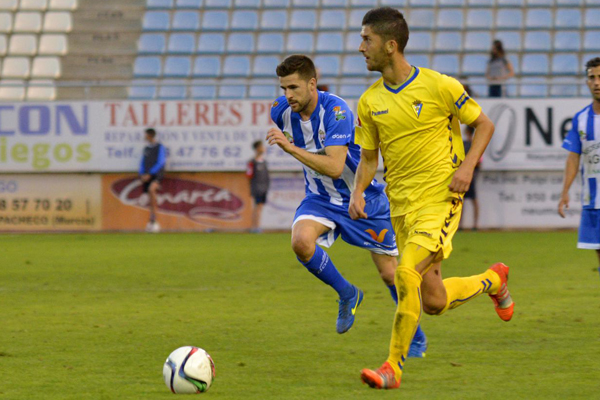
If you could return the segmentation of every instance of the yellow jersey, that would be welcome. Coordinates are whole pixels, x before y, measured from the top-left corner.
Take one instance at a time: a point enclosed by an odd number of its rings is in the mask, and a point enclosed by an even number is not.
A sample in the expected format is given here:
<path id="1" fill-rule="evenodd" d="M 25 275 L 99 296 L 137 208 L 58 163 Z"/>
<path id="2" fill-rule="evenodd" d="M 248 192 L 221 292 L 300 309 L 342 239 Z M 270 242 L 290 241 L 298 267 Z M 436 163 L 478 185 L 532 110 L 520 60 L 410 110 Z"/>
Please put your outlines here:
<path id="1" fill-rule="evenodd" d="M 361 97 L 358 104 L 358 117 L 355 135 L 355 142 L 365 149 L 372 150 L 380 149 L 384 161 L 386 188 L 391 207 L 391 216 L 401 216 L 418 209 L 427 204 L 459 196 L 450 192 L 448 188 L 453 175 L 465 156 L 459 121 L 468 125 L 475 121 L 481 113 L 481 108 L 466 92 L 461 84 L 455 79 L 426 68 L 413 67 L 409 77 L 396 89 L 385 84 L 382 78 L 373 84 Z"/>

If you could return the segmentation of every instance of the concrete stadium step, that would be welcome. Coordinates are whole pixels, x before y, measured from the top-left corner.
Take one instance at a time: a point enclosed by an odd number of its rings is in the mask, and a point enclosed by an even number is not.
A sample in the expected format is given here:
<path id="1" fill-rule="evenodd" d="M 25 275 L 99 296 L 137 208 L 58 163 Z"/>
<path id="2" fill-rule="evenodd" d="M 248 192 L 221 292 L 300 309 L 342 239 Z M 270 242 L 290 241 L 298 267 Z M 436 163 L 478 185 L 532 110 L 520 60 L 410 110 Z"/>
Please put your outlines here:
<path id="1" fill-rule="evenodd" d="M 128 96 L 128 92 L 126 87 L 91 87 L 87 88 L 79 87 L 59 87 L 57 90 L 57 100 L 98 100 L 121 99 L 126 99 Z"/>
<path id="2" fill-rule="evenodd" d="M 65 57 L 62 61 L 62 80 L 88 80 L 131 79 L 133 72 L 133 64 L 136 57 L 130 56 L 97 56 L 93 55 L 85 56 L 72 55 Z"/>
<path id="3" fill-rule="evenodd" d="M 69 46 L 69 55 L 76 56 L 86 55 L 109 56 L 123 56 L 121 55 L 133 56 L 137 54 L 137 42 L 140 36 L 139 32 L 89 32 L 81 33 L 78 32 L 69 34 L 68 38 Z"/>

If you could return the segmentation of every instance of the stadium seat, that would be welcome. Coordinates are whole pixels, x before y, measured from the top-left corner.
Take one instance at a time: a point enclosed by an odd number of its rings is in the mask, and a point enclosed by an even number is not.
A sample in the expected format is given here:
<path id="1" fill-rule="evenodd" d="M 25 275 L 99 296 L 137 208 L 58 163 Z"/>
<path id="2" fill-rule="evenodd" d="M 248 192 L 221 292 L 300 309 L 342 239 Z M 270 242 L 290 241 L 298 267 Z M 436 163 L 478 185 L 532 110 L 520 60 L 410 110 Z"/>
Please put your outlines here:
<path id="1" fill-rule="evenodd" d="M 408 0 L 380 0 L 380 6 L 387 6 L 397 8 L 401 8 L 399 9 L 406 7 Z"/>
<path id="2" fill-rule="evenodd" d="M 0 11 L 16 11 L 18 7 L 18 0 L 0 0 Z"/>
<path id="3" fill-rule="evenodd" d="M 345 47 L 345 51 L 348 52 L 358 52 L 359 47 L 362 42 L 362 38 L 359 34 L 358 32 L 349 32 L 346 34 Z"/>
<path id="4" fill-rule="evenodd" d="M 260 6 L 261 0 L 235 0 L 234 6 L 236 10 L 237 9 L 247 8 L 256 9 L 260 8 Z"/>
<path id="5" fill-rule="evenodd" d="M 472 9 L 467 11 L 467 15 L 466 22 L 467 29 L 489 29 L 493 24 L 492 11 L 489 9 Z"/>
<path id="6" fill-rule="evenodd" d="M 314 11 L 302 10 L 295 10 L 291 12 L 290 19 L 290 30 L 308 30 L 312 31 L 316 29 L 316 17 Z"/>
<path id="7" fill-rule="evenodd" d="M 318 34 L 316 42 L 316 53 L 339 53 L 343 52 L 343 40 L 342 33 L 335 33 L 323 32 Z"/>
<path id="8" fill-rule="evenodd" d="M 502 40 L 505 51 L 520 51 L 522 48 L 522 43 L 521 36 L 520 32 L 512 31 L 497 31 L 493 39 Z"/>
<path id="9" fill-rule="evenodd" d="M 529 9 L 526 13 L 525 25 L 526 29 L 550 29 L 552 25 L 552 12 L 548 9 Z"/>
<path id="10" fill-rule="evenodd" d="M 319 23 L 319 30 L 344 30 L 346 27 L 346 14 L 344 10 L 324 10 L 320 12 Z"/>
<path id="11" fill-rule="evenodd" d="M 542 51 L 547 52 L 551 50 L 551 42 L 550 33 L 546 31 L 530 31 L 525 33 L 524 42 L 524 51 Z"/>
<path id="12" fill-rule="evenodd" d="M 418 7 L 424 7 L 431 8 L 435 7 L 436 3 L 436 0 L 409 0 L 409 5 L 411 8 Z"/>
<path id="13" fill-rule="evenodd" d="M 552 7 L 554 4 L 554 0 L 527 0 L 526 3 L 527 7 Z"/>
<path id="14" fill-rule="evenodd" d="M 563 9 L 557 9 L 555 17 L 555 29 L 577 29 L 581 27 L 581 14 L 580 10 L 568 8 Z"/>
<path id="15" fill-rule="evenodd" d="M 194 62 L 193 73 L 193 77 L 216 77 L 220 76 L 221 64 L 220 57 L 214 56 L 197 56 Z"/>
<path id="16" fill-rule="evenodd" d="M 501 9 L 496 12 L 496 29 L 521 29 L 523 20 L 521 10 L 505 9 Z"/>
<path id="17" fill-rule="evenodd" d="M 524 75 L 544 75 L 548 73 L 549 67 L 549 62 L 547 54 L 526 54 L 522 56 L 521 65 L 521 73 Z"/>
<path id="18" fill-rule="evenodd" d="M 220 33 L 204 33 L 199 36 L 198 43 L 197 52 L 205 54 L 222 54 L 225 50 L 225 38 L 224 34 Z"/>
<path id="19" fill-rule="evenodd" d="M 185 33 L 174 33 L 170 35 L 168 43 L 167 52 L 173 54 L 194 54 L 196 47 L 195 38 L 195 34 Z"/>
<path id="20" fill-rule="evenodd" d="M 468 6 L 471 7 L 493 7 L 494 5 L 495 0 L 468 0 Z"/>
<path id="21" fill-rule="evenodd" d="M 176 8 L 181 9 L 192 9 L 197 10 L 201 8 L 203 4 L 203 0 L 176 0 Z"/>
<path id="22" fill-rule="evenodd" d="M 600 50 L 600 31 L 586 31 L 584 37 L 584 41 L 583 46 L 587 51 Z"/>
<path id="23" fill-rule="evenodd" d="M 191 75 L 191 61 L 189 57 L 175 56 L 167 57 L 164 63 L 163 76 L 166 77 L 187 77 Z"/>
<path id="24" fill-rule="evenodd" d="M 278 10 L 267 10 L 262 12 L 260 27 L 262 30 L 281 31 L 287 29 L 287 15 L 286 11 Z"/>
<path id="25" fill-rule="evenodd" d="M 343 98 L 354 99 L 358 99 L 364 93 L 367 88 L 367 85 L 351 84 L 344 84 L 340 86 L 338 95 Z"/>
<path id="26" fill-rule="evenodd" d="M 134 77 L 158 77 L 161 75 L 162 67 L 161 59 L 158 57 L 137 57 L 137 58 L 134 64 L 134 72 L 133 70 Z"/>
<path id="27" fill-rule="evenodd" d="M 150 80 L 133 80 L 131 85 L 128 89 L 128 96 L 130 99 L 147 100 L 155 99 L 157 94 L 157 90 L 156 81 Z"/>
<path id="28" fill-rule="evenodd" d="M 56 88 L 52 80 L 30 80 L 27 88 L 26 95 L 27 100 L 34 101 L 52 101 L 56 99 Z"/>
<path id="29" fill-rule="evenodd" d="M 145 13 L 142 26 L 144 31 L 165 31 L 169 30 L 170 24 L 170 16 L 168 12 L 160 11 L 154 11 L 152 12 L 147 12 Z"/>
<path id="30" fill-rule="evenodd" d="M 39 33 L 42 29 L 42 14 L 38 12 L 16 12 L 15 17 L 13 31 L 17 33 Z"/>
<path id="31" fill-rule="evenodd" d="M 554 51 L 558 52 L 565 51 L 579 51 L 581 47 L 581 37 L 578 31 L 556 31 L 554 38 Z"/>
<path id="32" fill-rule="evenodd" d="M 15 34 L 10 37 L 9 48 L 9 54 L 11 55 L 34 56 L 37 52 L 37 39 L 35 35 L 29 34 Z"/>
<path id="33" fill-rule="evenodd" d="M 464 43 L 464 50 L 469 52 L 478 51 L 488 51 L 492 42 L 491 36 L 489 32 L 470 31 L 465 34 Z"/>
<path id="34" fill-rule="evenodd" d="M 319 0 L 293 0 L 292 3 L 292 7 L 295 8 L 308 8 L 313 9 L 318 8 L 319 4 Z"/>
<path id="35" fill-rule="evenodd" d="M 256 11 L 248 10 L 238 10 L 233 12 L 231 22 L 231 30 L 236 31 L 255 31 L 258 27 L 258 15 Z"/>
<path id="36" fill-rule="evenodd" d="M 253 53 L 255 40 L 254 39 L 254 35 L 250 33 L 233 33 L 228 36 L 227 51 L 229 53 L 239 53 L 237 54 Z"/>
<path id="37" fill-rule="evenodd" d="M 197 84 L 197 86 L 190 86 L 190 95 L 192 99 L 198 99 L 202 100 L 211 99 L 216 99 L 216 85 L 206 85 L 204 81 L 193 81 L 192 84 Z"/>
<path id="38" fill-rule="evenodd" d="M 69 10 L 71 11 L 77 9 L 78 5 L 77 0 L 50 0 L 48 8 L 51 10 Z"/>
<path id="39" fill-rule="evenodd" d="M 588 8 L 585 13 L 585 16 L 584 25 L 586 29 L 595 28 L 600 28 L 600 8 Z"/>
<path id="40" fill-rule="evenodd" d="M 508 54 L 507 58 L 510 63 L 512 64 L 515 75 L 519 75 L 521 73 L 519 57 L 517 54 Z"/>
<path id="41" fill-rule="evenodd" d="M 546 97 L 548 94 L 548 87 L 546 83 L 544 78 L 534 77 L 529 77 L 521 79 L 520 96 L 525 97 Z"/>
<path id="42" fill-rule="evenodd" d="M 439 0 L 438 5 L 440 7 L 464 7 L 466 4 L 466 0 Z"/>
<path id="43" fill-rule="evenodd" d="M 339 75 L 340 65 L 340 61 L 338 56 L 324 56 L 320 55 L 320 56 L 315 57 L 314 62 L 317 68 L 319 68 L 322 77 L 335 77 Z"/>
<path id="44" fill-rule="evenodd" d="M 580 6 L 582 2 L 581 0 L 556 0 L 556 5 L 559 6 Z M 587 0 L 587 3 L 590 4 L 594 1 L 592 0 Z M 596 1 L 595 5 L 599 5 Z"/>
<path id="45" fill-rule="evenodd" d="M 25 98 L 25 93 L 26 91 L 25 86 L 25 82 L 22 80 L 2 80 L 0 83 L 0 101 L 23 101 Z"/>
<path id="46" fill-rule="evenodd" d="M 453 76 L 458 76 L 459 72 L 459 66 L 458 57 L 455 55 L 441 55 L 437 54 L 433 56 L 432 65 L 432 69 L 433 69 L 441 73 Z"/>
<path id="47" fill-rule="evenodd" d="M 25 79 L 29 78 L 31 71 L 29 58 L 25 57 L 5 57 L 3 61 L 2 70 L 2 78 L 12 78 Z"/>
<path id="48" fill-rule="evenodd" d="M 163 54 L 166 49 L 166 38 L 164 34 L 160 33 L 145 33 L 140 36 L 138 43 L 138 54 Z"/>
<path id="49" fill-rule="evenodd" d="M 348 55 L 343 58 L 342 70 L 341 75 L 345 77 L 352 76 L 366 76 L 369 72 L 366 67 L 366 65 L 364 57 L 360 55 Z"/>
<path id="50" fill-rule="evenodd" d="M 581 71 L 579 67 L 579 57 L 575 54 L 554 54 L 552 57 L 552 65 L 551 70 L 552 74 L 559 75 L 575 75 L 580 73 Z"/>
<path id="51" fill-rule="evenodd" d="M 25 11 L 44 11 L 47 9 L 48 5 L 48 0 L 21 0 L 19 5 L 19 9 Z"/>
<path id="52" fill-rule="evenodd" d="M 227 9 L 231 8 L 232 4 L 232 0 L 204 0 L 204 8 L 211 9 L 209 8 Z"/>
<path id="53" fill-rule="evenodd" d="M 178 11 L 173 14 L 173 18 L 172 22 L 171 29 L 177 31 L 196 31 L 200 29 L 200 15 L 198 12 L 190 11 Z M 203 26 L 204 29 L 210 30 L 210 28 Z M 205 25 L 206 23 L 206 17 L 205 19 Z"/>
<path id="54" fill-rule="evenodd" d="M 581 62 L 580 65 L 582 66 L 582 70 L 584 69 L 587 62 L 592 59 L 598 57 L 598 53 L 597 52 L 593 52 L 591 53 L 585 53 L 581 54 L 581 59 L 580 57 Z M 589 95 L 589 91 L 586 95 L 586 96 Z"/>
<path id="55" fill-rule="evenodd" d="M 370 8 L 374 8 L 378 6 L 378 0 L 350 0 L 350 6 L 356 8 L 365 7 Z"/>
<path id="56" fill-rule="evenodd" d="M 579 80 L 575 80 L 566 78 L 554 78 L 550 87 L 550 96 L 555 97 L 574 97 L 578 96 L 578 90 Z"/>
<path id="57" fill-rule="evenodd" d="M 433 30 L 435 20 L 434 18 L 434 14 L 432 10 L 421 10 L 417 9 L 411 11 L 410 16 L 409 15 L 411 25 L 410 28 L 416 30 Z"/>
<path id="58" fill-rule="evenodd" d="M 486 72 L 489 56 L 486 54 L 466 54 L 463 58 L 462 63 L 461 74 L 469 76 L 484 76 Z"/>
<path id="59" fill-rule="evenodd" d="M 72 16 L 70 12 L 62 12 L 59 11 L 55 12 L 49 12 L 45 13 L 43 30 L 46 32 L 50 32 L 65 33 L 71 32 L 72 28 Z"/>
<path id="60" fill-rule="evenodd" d="M 277 97 L 277 87 L 274 85 L 268 85 L 254 84 L 249 86 L 248 97 L 252 99 L 267 99 L 271 100 Z"/>
<path id="61" fill-rule="evenodd" d="M 407 60 L 410 64 L 414 66 L 426 68 L 430 68 L 430 59 L 429 55 L 417 55 L 409 54 L 411 55 L 407 55 Z"/>
<path id="62" fill-rule="evenodd" d="M 412 53 L 419 52 L 430 52 L 432 48 L 432 42 L 433 44 L 432 35 L 430 32 L 415 32 L 410 34 L 410 37 L 407 46 L 406 51 Z M 489 46 L 489 43 L 486 44 Z"/>
<path id="63" fill-rule="evenodd" d="M 275 56 L 256 56 L 254 59 L 252 71 L 254 77 L 275 77 L 275 71 L 277 66 L 280 62 L 279 58 Z"/>
<path id="64" fill-rule="evenodd" d="M 435 40 L 434 49 L 439 52 L 457 52 L 462 50 L 462 41 L 461 34 L 457 32 L 437 32 Z"/>
<path id="65" fill-rule="evenodd" d="M 462 9 L 443 9 L 438 12 L 437 18 L 436 29 L 458 30 L 463 28 L 463 13 Z"/>
<path id="66" fill-rule="evenodd" d="M 7 13 L 3 12 L 1 13 L 0 14 L 0 32 L 4 33 L 8 33 L 12 32 L 13 19 L 11 13 Z"/>
<path id="67" fill-rule="evenodd" d="M 314 50 L 314 42 L 312 33 L 290 33 L 288 36 L 286 50 L 290 53 L 312 53 Z"/>
<path id="68" fill-rule="evenodd" d="M 223 70 L 223 77 L 248 77 L 250 74 L 250 61 L 249 57 L 245 56 L 229 56 L 225 58 Z"/>
<path id="69" fill-rule="evenodd" d="M 173 7 L 173 0 L 147 0 L 146 3 L 146 7 L 149 9 L 169 9 Z"/>
<path id="70" fill-rule="evenodd" d="M 284 39 L 282 33 L 262 33 L 258 36 L 257 53 L 282 53 L 284 48 Z"/>
<path id="71" fill-rule="evenodd" d="M 290 0 L 263 0 L 263 8 L 288 8 L 290 5 Z"/>
<path id="72" fill-rule="evenodd" d="M 321 7 L 326 8 L 344 8 L 348 6 L 348 0 L 322 0 L 321 3 Z"/>
<path id="73" fill-rule="evenodd" d="M 496 4 L 498 8 L 499 7 L 523 7 L 525 2 L 525 0 L 497 0 Z"/>
<path id="74" fill-rule="evenodd" d="M 228 11 L 205 11 L 203 17 L 202 30 L 223 31 L 228 29 Z"/>
<path id="75" fill-rule="evenodd" d="M 63 34 L 43 34 L 40 38 L 38 54 L 43 55 L 66 55 L 68 51 L 68 45 L 67 36 Z"/>
<path id="76" fill-rule="evenodd" d="M 158 98 L 166 100 L 181 100 L 187 98 L 187 87 L 185 86 L 186 82 L 183 80 L 163 80 L 160 85 L 158 91 Z"/>
<path id="77" fill-rule="evenodd" d="M 0 35 L 0 56 L 5 56 L 7 53 L 8 49 L 8 45 L 7 36 L 5 35 Z"/>
<path id="78" fill-rule="evenodd" d="M 218 99 L 242 99 L 246 97 L 246 93 L 247 89 L 246 85 L 223 85 L 218 87 Z"/>
<path id="79" fill-rule="evenodd" d="M 362 21 L 364 16 L 368 10 L 368 9 L 355 9 L 350 11 L 348 23 L 348 29 L 353 30 L 360 30 L 362 26 Z"/>

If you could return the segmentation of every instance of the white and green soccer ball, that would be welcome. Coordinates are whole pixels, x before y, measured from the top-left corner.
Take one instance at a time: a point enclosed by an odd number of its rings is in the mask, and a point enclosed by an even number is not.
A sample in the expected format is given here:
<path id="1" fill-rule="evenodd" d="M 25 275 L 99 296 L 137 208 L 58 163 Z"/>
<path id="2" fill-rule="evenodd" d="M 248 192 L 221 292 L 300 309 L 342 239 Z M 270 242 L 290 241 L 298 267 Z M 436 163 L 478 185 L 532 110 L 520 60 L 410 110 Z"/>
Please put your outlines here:
<path id="1" fill-rule="evenodd" d="M 215 365 L 209 354 L 204 350 L 200 348 L 192 346 L 186 346 L 177 349 L 170 354 L 165 363 L 163 369 L 163 375 L 165 383 L 170 390 L 176 394 L 194 394 L 206 392 L 210 387 L 215 375 Z"/>

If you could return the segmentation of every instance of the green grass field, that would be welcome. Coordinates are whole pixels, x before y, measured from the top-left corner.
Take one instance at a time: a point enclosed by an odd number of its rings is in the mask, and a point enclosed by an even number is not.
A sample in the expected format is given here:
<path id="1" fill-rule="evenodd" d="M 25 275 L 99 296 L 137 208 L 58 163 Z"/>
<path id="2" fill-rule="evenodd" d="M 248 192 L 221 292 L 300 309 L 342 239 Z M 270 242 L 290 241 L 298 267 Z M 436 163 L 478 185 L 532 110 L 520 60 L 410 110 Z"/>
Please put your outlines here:
<path id="1" fill-rule="evenodd" d="M 289 246 L 289 234 L 202 234 L 0 235 L 0 372 L 0 399 L 121 399 L 173 399 L 162 379 L 162 365 L 169 352 L 182 345 L 203 346 L 214 358 L 218 372 L 213 386 L 203 397 L 218 399 L 539 399 L 600 399 L 600 285 L 594 252 L 575 249 L 576 233 L 460 233 L 455 238 L 455 253 L 444 265 L 445 276 L 476 274 L 498 260 L 511 266 L 510 288 L 516 304 L 514 320 L 506 324 L 497 317 L 486 295 L 440 317 L 425 316 L 421 322 L 431 342 L 427 358 L 407 361 L 400 391 L 375 391 L 360 383 L 359 369 L 378 367 L 387 354 L 394 307 L 386 287 L 380 281 L 368 253 L 339 242 L 328 252 L 343 274 L 366 291 L 353 330 L 343 335 L 335 334 L 336 295 L 298 264 Z"/>

